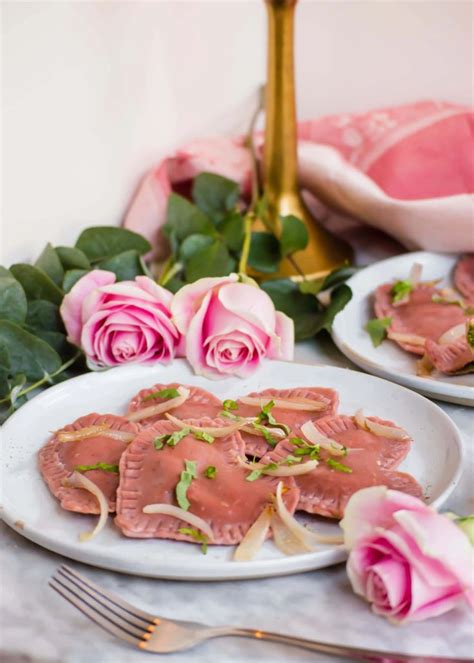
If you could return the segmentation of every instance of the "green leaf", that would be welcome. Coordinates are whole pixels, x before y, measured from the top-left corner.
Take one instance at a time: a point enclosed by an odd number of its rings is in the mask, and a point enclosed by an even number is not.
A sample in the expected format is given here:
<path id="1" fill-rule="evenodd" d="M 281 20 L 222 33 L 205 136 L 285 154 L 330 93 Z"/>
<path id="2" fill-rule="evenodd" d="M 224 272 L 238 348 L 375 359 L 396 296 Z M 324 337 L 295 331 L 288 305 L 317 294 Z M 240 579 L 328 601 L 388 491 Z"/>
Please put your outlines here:
<path id="1" fill-rule="evenodd" d="M 198 252 L 212 244 L 214 240 L 210 235 L 199 234 L 195 233 L 185 238 L 180 246 L 178 255 L 180 261 L 185 263 Z"/>
<path id="2" fill-rule="evenodd" d="M 336 316 L 346 305 L 352 299 L 352 290 L 345 284 L 341 284 L 334 289 L 331 293 L 331 299 L 329 304 L 320 316 L 314 332 L 315 334 L 324 329 L 329 332 L 331 331 L 333 321 Z"/>
<path id="3" fill-rule="evenodd" d="M 372 343 L 374 347 L 378 347 L 387 336 L 387 328 L 391 325 L 392 321 L 392 317 L 386 317 L 380 319 L 376 318 L 369 320 L 365 326 L 365 329 L 368 333 L 371 339 Z"/>
<path id="4" fill-rule="evenodd" d="M 117 277 L 117 281 L 130 280 L 134 280 L 136 276 L 145 275 L 139 253 L 134 249 L 123 252 L 105 260 L 99 262 L 97 265 L 100 269 L 113 272 Z"/>
<path id="5" fill-rule="evenodd" d="M 25 319 L 27 308 L 27 301 L 25 293 L 21 285 L 7 269 L 4 273 L 0 273 L 0 319 L 6 319 L 16 323 L 22 323 Z"/>
<path id="6" fill-rule="evenodd" d="M 263 273 L 273 273 L 277 271 L 281 258 L 280 249 L 280 245 L 277 239 L 272 234 L 265 232 L 252 232 L 251 237 L 251 241 L 248 264 L 257 271 Z"/>
<path id="7" fill-rule="evenodd" d="M 217 475 L 217 468 L 214 466 L 208 466 L 204 471 L 204 475 L 209 479 L 215 479 Z"/>
<path id="8" fill-rule="evenodd" d="M 203 554 L 207 554 L 208 544 L 208 539 L 206 535 L 199 531 L 193 528 L 186 527 L 182 527 L 178 529 L 179 533 L 189 536 L 194 540 L 199 543 L 201 543 L 201 549 Z"/>
<path id="9" fill-rule="evenodd" d="M 99 226 L 88 228 L 82 232 L 76 243 L 76 248 L 80 249 L 86 255 L 88 259 L 94 262 L 115 256 L 126 251 L 135 249 L 139 255 L 145 254 L 151 250 L 151 244 L 142 236 L 124 228 L 109 226 Z"/>
<path id="10" fill-rule="evenodd" d="M 74 467 L 74 471 L 80 472 L 82 473 L 87 471 L 96 470 L 102 470 L 110 473 L 119 474 L 119 466 L 116 464 L 111 464 L 103 462 L 99 462 L 91 465 L 78 465 Z"/>
<path id="11" fill-rule="evenodd" d="M 29 302 L 25 321 L 28 326 L 35 329 L 40 329 L 48 331 L 63 331 L 64 329 L 58 306 L 49 301 L 38 299 Z"/>
<path id="12" fill-rule="evenodd" d="M 58 256 L 65 271 L 75 269 L 89 270 L 91 266 L 90 262 L 84 252 L 77 248 L 60 246 L 55 249 Z"/>
<path id="13" fill-rule="evenodd" d="M 156 443 L 158 441 L 173 447 L 177 445 L 182 439 L 191 433 L 191 428 L 184 428 L 169 434 L 164 434 L 159 436 L 155 439 L 155 448 L 157 448 Z"/>
<path id="14" fill-rule="evenodd" d="M 50 346 L 60 355 L 63 360 L 69 359 L 77 350 L 77 348 L 68 342 L 65 334 L 55 331 L 41 330 L 43 329 L 25 328 L 31 333 L 48 344 Z"/>
<path id="15" fill-rule="evenodd" d="M 198 440 L 203 441 L 209 444 L 210 444 L 214 443 L 215 439 L 212 435 L 204 431 L 199 431 L 196 430 L 192 431 L 194 437 Z"/>
<path id="16" fill-rule="evenodd" d="M 293 215 L 289 215 L 281 217 L 281 223 L 280 246 L 282 256 L 287 256 L 306 248 L 309 237 L 307 228 L 303 221 Z"/>
<path id="17" fill-rule="evenodd" d="M 244 227 L 242 215 L 235 210 L 228 213 L 221 223 L 219 224 L 218 229 L 223 239 L 227 246 L 231 251 L 238 252 L 241 250 L 244 238 Z"/>
<path id="18" fill-rule="evenodd" d="M 173 193 L 168 197 L 167 216 L 167 221 L 163 228 L 169 238 L 173 233 L 178 242 L 193 234 L 202 234 L 215 236 L 216 232 L 212 223 L 208 217 L 194 205 L 185 198 L 177 194 Z"/>
<path id="19" fill-rule="evenodd" d="M 302 281 L 299 285 L 300 291 L 305 294 L 311 294 L 316 295 L 323 291 L 342 283 L 352 276 L 359 269 L 356 267 L 348 266 L 344 266 L 334 270 L 329 274 L 327 276 L 316 279 Z"/>
<path id="20" fill-rule="evenodd" d="M 227 399 L 223 401 L 223 406 L 224 410 L 234 410 L 238 409 L 238 404 L 235 400 L 229 399 Z"/>
<path id="21" fill-rule="evenodd" d="M 290 317 L 294 321 L 295 327 L 295 336 L 296 340 L 300 340 L 314 336 L 316 326 L 318 322 L 322 306 L 314 296 L 301 293 L 297 284 L 288 279 L 277 279 L 263 282 L 260 287 L 269 295 L 273 302 L 276 309 L 281 311 Z"/>
<path id="22" fill-rule="evenodd" d="M 395 283 L 391 289 L 392 301 L 394 303 L 399 302 L 412 292 L 413 288 L 411 281 L 407 280 L 402 280 Z"/>
<path id="23" fill-rule="evenodd" d="M 77 282 L 81 278 L 91 270 L 79 269 L 71 269 L 66 272 L 63 282 L 63 289 L 65 293 L 68 293 Z"/>
<path id="24" fill-rule="evenodd" d="M 208 276 L 222 276 L 227 275 L 235 269 L 236 265 L 235 261 L 230 255 L 225 245 L 220 240 L 215 240 L 212 244 L 196 252 L 189 260 L 186 266 L 185 272 L 187 281 L 192 282 L 200 278 Z"/>
<path id="25" fill-rule="evenodd" d="M 54 283 L 58 286 L 61 287 L 64 275 L 64 270 L 58 255 L 50 243 L 48 243 L 36 261 L 35 266 L 49 276 Z"/>
<path id="26" fill-rule="evenodd" d="M 234 208 L 239 197 L 239 185 L 235 182 L 224 177 L 213 173 L 201 173 L 194 179 L 192 191 L 192 197 L 198 208 L 208 216 L 216 221 L 220 221 L 225 215 L 229 211 Z"/>
<path id="27" fill-rule="evenodd" d="M 353 469 L 335 460 L 330 458 L 326 460 L 326 463 L 330 468 L 340 472 L 347 473 L 352 473 Z"/>
<path id="28" fill-rule="evenodd" d="M 15 278 L 19 281 L 23 288 L 28 300 L 34 300 L 38 299 L 50 301 L 59 305 L 63 297 L 63 292 L 54 282 L 50 277 L 41 270 L 34 266 L 28 264 L 20 263 L 12 266 L 10 271 L 12 272 Z"/>
<path id="29" fill-rule="evenodd" d="M 156 391 L 149 394 L 142 399 L 142 403 L 156 398 L 167 399 L 175 398 L 180 396 L 180 394 L 176 388 L 166 388 L 159 391 Z"/>
<path id="30" fill-rule="evenodd" d="M 9 355 L 7 351 L 6 347 L 0 346 L 0 397 L 7 396 L 10 390 L 8 378 L 9 374 L 11 374 L 11 368 Z"/>
<path id="31" fill-rule="evenodd" d="M 50 374 L 58 370 L 61 365 L 61 360 L 59 356 L 46 342 L 24 330 L 14 323 L 4 320 L 0 320 L 0 346 L 8 352 L 11 369 L 12 374 L 24 373 L 29 380 L 38 380 L 44 377 L 45 373 Z"/>
<path id="32" fill-rule="evenodd" d="M 185 470 L 181 471 L 180 480 L 176 486 L 175 493 L 176 491 L 176 497 L 179 507 L 186 511 L 189 509 L 190 503 L 187 497 L 187 491 L 190 486 L 193 479 L 197 478 L 197 462 L 193 461 L 185 460 Z"/>

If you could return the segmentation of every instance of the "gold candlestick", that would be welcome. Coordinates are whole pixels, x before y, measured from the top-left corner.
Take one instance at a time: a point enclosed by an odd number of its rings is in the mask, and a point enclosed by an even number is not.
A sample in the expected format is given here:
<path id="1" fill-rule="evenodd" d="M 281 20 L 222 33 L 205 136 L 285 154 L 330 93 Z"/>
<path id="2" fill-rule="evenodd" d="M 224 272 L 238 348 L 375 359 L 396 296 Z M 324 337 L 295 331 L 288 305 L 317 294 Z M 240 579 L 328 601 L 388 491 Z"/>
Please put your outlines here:
<path id="1" fill-rule="evenodd" d="M 280 215 L 295 215 L 305 222 L 309 235 L 309 241 L 306 249 L 295 254 L 295 259 L 299 267 L 306 275 L 317 276 L 329 271 L 352 257 L 352 250 L 345 242 L 329 233 L 316 222 L 304 203 L 299 190 L 297 174 L 297 142 L 294 73 L 294 13 L 297 0 L 265 0 L 268 14 L 268 65 L 266 96 L 266 117 L 264 159 L 264 189 L 268 200 L 269 220 L 275 233 L 279 233 Z M 280 275 L 290 276 L 297 274 L 294 264 L 285 258 L 280 267 Z"/>

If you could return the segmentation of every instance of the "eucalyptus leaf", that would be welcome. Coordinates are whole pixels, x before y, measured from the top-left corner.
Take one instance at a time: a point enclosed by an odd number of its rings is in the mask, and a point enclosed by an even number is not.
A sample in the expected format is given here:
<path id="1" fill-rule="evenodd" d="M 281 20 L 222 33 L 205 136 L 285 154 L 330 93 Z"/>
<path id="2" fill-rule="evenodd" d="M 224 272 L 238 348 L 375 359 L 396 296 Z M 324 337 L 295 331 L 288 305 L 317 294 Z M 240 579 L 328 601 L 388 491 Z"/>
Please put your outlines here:
<path id="1" fill-rule="evenodd" d="M 27 308 L 27 301 L 25 293 L 21 285 L 7 269 L 5 272 L 0 272 L 0 319 L 6 319 L 17 323 L 21 323 L 25 320 Z"/>
<path id="2" fill-rule="evenodd" d="M 198 208 L 216 222 L 220 221 L 225 216 L 227 212 L 234 208 L 238 200 L 240 191 L 238 183 L 214 173 L 200 173 L 194 180 L 192 190 L 192 197 Z"/>
<path id="3" fill-rule="evenodd" d="M 212 244 L 215 240 L 211 236 L 202 234 L 192 234 L 184 239 L 179 249 L 179 260 L 185 263 L 197 252 Z"/>
<path id="4" fill-rule="evenodd" d="M 163 228 L 168 237 L 174 236 L 178 242 L 193 234 L 205 234 L 215 236 L 216 234 L 215 228 L 209 218 L 199 209 L 185 198 L 177 194 L 173 193 L 169 196 L 167 210 L 167 221 Z"/>
<path id="5" fill-rule="evenodd" d="M 143 270 L 143 265 L 141 261 L 141 257 L 137 251 L 133 249 L 132 250 L 126 251 L 106 260 L 100 262 L 96 265 L 101 269 L 113 272 L 116 276 L 118 281 L 129 280 L 134 280 L 135 276 L 144 275 L 147 273 Z"/>
<path id="6" fill-rule="evenodd" d="M 38 329 L 35 330 L 31 329 L 29 331 L 52 347 L 60 356 L 63 361 L 70 359 L 77 350 L 77 348 L 68 342 L 65 334 L 55 331 L 50 331 Z"/>
<path id="7" fill-rule="evenodd" d="M 277 271 L 281 258 L 279 242 L 272 234 L 265 232 L 253 232 L 251 235 L 251 240 L 248 264 L 257 271 L 263 273 L 273 273 Z"/>
<path id="8" fill-rule="evenodd" d="M 140 255 L 148 253 L 151 249 L 150 243 L 142 236 L 124 228 L 108 226 L 98 226 L 85 229 L 81 234 L 76 243 L 76 248 L 80 249 L 87 257 L 91 261 L 95 262 L 109 258 L 130 250 L 136 250 Z"/>
<path id="9" fill-rule="evenodd" d="M 8 352 L 11 369 L 12 374 L 24 373 L 29 380 L 38 380 L 44 377 L 45 373 L 49 374 L 58 370 L 61 365 L 61 360 L 57 352 L 50 347 L 46 342 L 23 329 L 14 323 L 4 320 L 0 320 L 0 345 Z"/>
<path id="10" fill-rule="evenodd" d="M 331 331 L 333 321 L 335 317 L 346 305 L 352 299 L 352 290 L 345 284 L 341 284 L 335 288 L 331 293 L 331 299 L 329 304 L 320 317 L 315 333 L 317 333 L 323 329 L 329 332 Z"/>
<path id="11" fill-rule="evenodd" d="M 77 248 L 60 246 L 55 249 L 58 256 L 64 269 L 64 270 L 79 269 L 87 270 L 91 268 L 90 262 L 84 252 Z"/>
<path id="12" fill-rule="evenodd" d="M 64 275 L 64 270 L 59 257 L 55 250 L 50 243 L 48 243 L 36 261 L 35 266 L 49 276 L 52 281 L 58 286 L 61 287 Z"/>
<path id="13" fill-rule="evenodd" d="M 21 284 L 28 300 L 34 300 L 38 299 L 47 300 L 57 304 L 61 303 L 63 296 L 63 292 L 54 282 L 51 278 L 40 269 L 31 265 L 23 263 L 19 263 L 12 266 L 10 270 L 14 276 Z"/>
<path id="14" fill-rule="evenodd" d="M 58 306 L 47 300 L 33 300 L 28 303 L 28 308 L 26 318 L 26 324 L 33 329 L 40 329 L 48 331 L 63 331 L 64 329 Z"/>
<path id="15" fill-rule="evenodd" d="M 219 225 L 218 229 L 224 241 L 229 249 L 234 252 L 240 252 L 244 238 L 244 228 L 243 217 L 239 212 L 232 210 L 227 214 Z"/>
<path id="16" fill-rule="evenodd" d="M 8 377 L 11 371 L 10 359 L 6 347 L 0 346 L 0 398 L 2 398 L 8 394 L 10 390 Z"/>
<path id="17" fill-rule="evenodd" d="M 185 272 L 187 281 L 192 282 L 202 277 L 215 276 L 222 276 L 230 273 L 236 268 L 236 261 L 230 256 L 227 247 L 219 240 L 215 240 L 212 244 L 201 249 L 195 253 L 189 260 L 186 265 Z"/>
<path id="18" fill-rule="evenodd" d="M 293 215 L 289 215 L 281 217 L 281 233 L 279 238 L 281 254 L 285 257 L 306 248 L 309 238 L 307 229 L 303 221 Z"/>
<path id="19" fill-rule="evenodd" d="M 63 289 L 65 293 L 68 293 L 77 282 L 81 278 L 91 270 L 77 269 L 73 269 L 67 271 L 64 278 L 63 285 Z"/>

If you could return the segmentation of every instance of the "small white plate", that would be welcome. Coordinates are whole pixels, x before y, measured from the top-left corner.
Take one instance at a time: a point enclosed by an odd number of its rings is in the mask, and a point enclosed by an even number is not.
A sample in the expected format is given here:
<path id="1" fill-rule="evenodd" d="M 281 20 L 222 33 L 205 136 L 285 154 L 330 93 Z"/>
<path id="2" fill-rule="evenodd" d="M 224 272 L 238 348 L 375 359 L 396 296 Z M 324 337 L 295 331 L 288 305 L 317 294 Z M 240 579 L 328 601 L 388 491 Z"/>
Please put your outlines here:
<path id="1" fill-rule="evenodd" d="M 413 252 L 381 261 L 364 269 L 351 278 L 348 283 L 353 292 L 353 298 L 335 319 L 332 332 L 333 340 L 341 351 L 353 362 L 368 372 L 394 381 L 434 398 L 463 405 L 474 406 L 474 374 L 451 376 L 439 374 L 434 377 L 420 377 L 416 375 L 416 362 L 419 358 L 403 350 L 393 342 L 386 340 L 377 348 L 373 347 L 370 337 L 364 328 L 368 320 L 375 317 L 373 309 L 373 292 L 379 285 L 398 279 L 406 279 L 414 262 L 422 263 L 423 267 L 423 280 L 431 280 L 441 278 L 443 286 L 452 285 L 451 272 L 460 256 L 425 252 Z"/>
<path id="2" fill-rule="evenodd" d="M 340 395 L 340 412 L 350 414 L 363 405 L 366 414 L 393 420 L 407 430 L 414 439 L 413 449 L 400 468 L 414 475 L 422 486 L 429 502 L 437 506 L 444 501 L 456 485 L 461 471 L 462 443 L 456 426 L 440 408 L 415 393 L 386 381 L 346 369 L 269 361 L 253 377 L 243 380 L 232 378 L 221 381 L 212 381 L 193 375 L 185 360 L 177 360 L 169 367 L 127 366 L 100 373 L 89 373 L 51 388 L 25 405 L 6 422 L 3 431 L 2 499 L 4 520 L 20 534 L 44 547 L 76 560 L 112 570 L 153 577 L 195 580 L 216 580 L 284 575 L 323 567 L 343 561 L 346 554 L 341 546 L 326 546 L 316 552 L 294 556 L 285 556 L 268 540 L 254 561 L 240 563 L 232 561 L 233 547 L 210 546 L 207 556 L 202 555 L 198 546 L 176 541 L 130 539 L 122 536 L 110 519 L 107 527 L 96 540 L 86 543 L 78 542 L 79 533 L 91 527 L 96 518 L 70 513 L 61 509 L 44 484 L 37 467 L 37 453 L 52 431 L 88 412 L 123 413 L 130 397 L 140 389 L 158 382 L 174 381 L 202 386 L 224 399 L 270 387 L 283 388 L 320 385 L 337 389 Z M 337 523 L 308 517 L 308 521 L 326 533 L 338 531 Z"/>

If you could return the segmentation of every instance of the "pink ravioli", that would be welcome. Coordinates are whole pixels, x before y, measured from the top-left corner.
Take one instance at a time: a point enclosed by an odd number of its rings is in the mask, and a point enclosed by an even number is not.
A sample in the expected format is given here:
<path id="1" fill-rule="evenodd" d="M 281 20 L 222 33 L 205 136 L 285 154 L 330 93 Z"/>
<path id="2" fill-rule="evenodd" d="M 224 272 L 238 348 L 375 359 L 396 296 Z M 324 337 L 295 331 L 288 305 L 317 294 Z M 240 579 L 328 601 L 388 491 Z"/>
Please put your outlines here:
<path id="1" fill-rule="evenodd" d="M 449 374 L 452 373 L 463 373 L 474 372 L 474 352 L 468 343 L 466 336 L 452 343 L 446 344 L 438 344 L 433 341 L 427 340 L 425 344 L 425 351 L 427 356 L 433 365 L 438 371 Z"/>
<path id="2" fill-rule="evenodd" d="M 306 411 L 290 410 L 275 406 L 271 409 L 271 413 L 279 423 L 286 424 L 291 430 L 290 435 L 298 435 L 299 427 L 309 420 L 316 420 L 322 417 L 335 414 L 337 410 L 339 400 L 337 392 L 329 388 L 315 387 L 303 387 L 290 389 L 267 389 L 260 392 L 254 392 L 247 395 L 251 397 L 261 398 L 261 406 L 276 398 L 287 399 L 302 398 L 312 400 L 323 404 L 325 408 L 320 411 Z M 245 444 L 245 453 L 250 456 L 260 457 L 269 451 L 270 447 L 263 437 L 240 431 Z M 258 415 L 262 407 L 244 404 L 238 400 L 239 408 L 230 412 L 233 414 L 248 417 Z"/>
<path id="3" fill-rule="evenodd" d="M 340 519 L 343 515 L 345 507 L 352 494 L 364 487 L 383 485 L 418 497 L 422 497 L 422 488 L 411 475 L 393 471 L 405 457 L 410 449 L 410 440 L 397 440 L 380 437 L 359 428 L 352 417 L 342 415 L 323 418 L 314 425 L 321 433 L 347 447 L 349 453 L 345 456 L 331 456 L 321 449 L 319 464 L 312 472 L 295 477 L 297 487 L 301 490 L 297 509 L 322 516 Z M 295 447 L 287 440 L 283 440 L 272 453 L 272 459 L 285 457 L 295 452 Z M 329 458 L 351 469 L 351 474 L 330 467 L 326 462 Z M 371 416 L 370 420 L 387 425 L 394 426 L 393 422 L 387 422 Z M 270 455 L 263 458 L 261 462 L 266 462 Z"/>
<path id="4" fill-rule="evenodd" d="M 100 435 L 69 442 L 60 442 L 57 438 L 57 433 L 64 431 L 74 431 L 107 423 L 110 429 L 123 431 L 137 434 L 141 428 L 122 417 L 109 414 L 103 415 L 94 413 L 79 418 L 56 433 L 39 452 L 39 466 L 41 473 L 51 492 L 60 502 L 61 507 L 67 510 L 89 514 L 98 514 L 100 510 L 96 498 L 88 492 L 80 488 L 65 487 L 63 483 L 73 472 L 77 465 L 93 465 L 100 462 L 114 465 L 118 465 L 122 454 L 127 447 L 127 442 Z M 120 480 L 117 474 L 98 469 L 84 472 L 84 475 L 96 484 L 104 494 L 109 503 L 109 510 L 114 513 L 116 502 L 116 491 Z"/>
<path id="5" fill-rule="evenodd" d="M 222 403 L 219 399 L 209 392 L 201 388 L 177 383 L 172 383 L 168 384 L 155 384 L 153 387 L 142 390 L 135 395 L 130 402 L 128 410 L 129 414 L 138 410 L 165 402 L 167 399 L 159 398 L 145 399 L 152 394 L 167 389 L 176 389 L 181 386 L 184 386 L 191 391 L 188 398 L 182 405 L 168 411 L 174 416 L 182 420 L 190 418 L 199 418 L 204 416 L 215 417 L 222 409 Z M 166 414 L 162 413 L 139 421 L 141 425 L 150 425 L 160 420 L 166 420 Z"/>
<path id="6" fill-rule="evenodd" d="M 467 301 L 467 302 L 474 305 L 474 254 L 467 254 L 460 259 L 456 265 L 454 272 L 454 282 L 455 286 Z"/>
<path id="7" fill-rule="evenodd" d="M 437 341 L 443 333 L 458 324 L 466 320 L 465 314 L 459 306 L 436 303 L 432 301 L 433 296 L 441 296 L 441 291 L 433 286 L 422 284 L 417 287 L 411 292 L 407 303 L 395 306 L 392 301 L 391 290 L 394 284 L 385 284 L 377 288 L 375 295 L 375 311 L 378 318 L 390 317 L 392 321 L 389 332 L 417 335 L 430 340 Z M 424 347 L 396 341 L 402 348 L 409 352 L 424 355 Z"/>
<path id="8" fill-rule="evenodd" d="M 197 462 L 197 478 L 193 480 L 187 491 L 187 497 L 190 503 L 189 512 L 199 516 L 210 525 L 213 533 L 212 543 L 230 545 L 240 542 L 247 531 L 260 514 L 275 492 L 279 479 L 267 476 L 254 482 L 245 481 L 249 471 L 238 464 L 238 457 L 244 457 L 244 445 L 238 432 L 223 438 L 216 438 L 212 444 L 197 440 L 192 434 L 187 435 L 173 447 L 165 445 L 157 451 L 154 446 L 154 440 L 158 436 L 174 432 L 177 428 L 170 422 L 161 421 L 141 431 L 123 455 L 120 464 L 120 483 L 117 494 L 117 515 L 115 522 L 126 536 L 138 538 L 162 538 L 191 541 L 192 537 L 179 532 L 179 528 L 190 527 L 185 522 L 171 516 L 158 514 L 143 514 L 143 507 L 149 504 L 162 503 L 177 505 L 175 490 L 186 460 Z M 284 495 L 286 506 L 291 512 L 295 510 L 299 495 L 293 478 L 284 478 L 285 486 L 289 489 Z M 228 422 L 206 418 L 190 422 L 202 426 L 221 426 Z M 216 467 L 216 478 L 208 479 L 204 473 L 209 466 Z"/>

